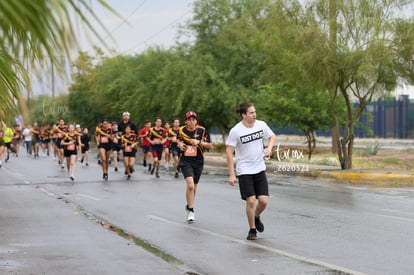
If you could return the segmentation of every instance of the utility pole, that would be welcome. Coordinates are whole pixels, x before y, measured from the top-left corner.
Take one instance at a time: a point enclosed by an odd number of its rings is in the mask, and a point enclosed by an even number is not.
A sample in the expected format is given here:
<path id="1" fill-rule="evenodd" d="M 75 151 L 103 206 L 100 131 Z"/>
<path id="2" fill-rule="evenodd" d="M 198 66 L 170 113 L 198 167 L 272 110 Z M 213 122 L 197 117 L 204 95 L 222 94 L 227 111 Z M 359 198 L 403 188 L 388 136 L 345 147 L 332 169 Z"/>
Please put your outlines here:
<path id="1" fill-rule="evenodd" d="M 52 96 L 52 100 L 55 96 L 55 85 L 54 70 L 54 65 L 51 57 L 50 56 L 51 64 L 51 82 Z"/>
<path id="2" fill-rule="evenodd" d="M 337 43 L 337 17 L 336 13 L 337 11 L 336 0 L 329 0 L 329 38 L 331 57 L 336 59 Z M 335 70 L 332 66 L 332 60 L 330 68 L 329 66 L 330 84 L 329 91 L 332 102 L 331 103 L 331 108 L 333 108 L 336 97 L 336 74 Z M 339 142 L 339 129 L 337 129 L 337 124 L 336 122 L 332 128 L 332 153 L 338 153 L 339 147 L 338 140 Z"/>

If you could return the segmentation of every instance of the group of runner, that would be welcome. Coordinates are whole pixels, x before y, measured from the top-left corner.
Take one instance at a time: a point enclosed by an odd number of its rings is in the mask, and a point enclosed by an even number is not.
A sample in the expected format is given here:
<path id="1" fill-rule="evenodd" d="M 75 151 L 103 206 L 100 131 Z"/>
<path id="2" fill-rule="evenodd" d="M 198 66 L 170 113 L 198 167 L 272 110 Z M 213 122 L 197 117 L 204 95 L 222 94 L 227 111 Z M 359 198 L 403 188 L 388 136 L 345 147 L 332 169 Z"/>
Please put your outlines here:
<path id="1" fill-rule="evenodd" d="M 198 117 L 196 112 L 190 111 L 185 114 L 185 122 L 182 127 L 178 118 L 174 119 L 172 127 L 167 122 L 162 128 L 162 119 L 157 117 L 154 121 L 155 126 L 151 127 L 151 121 L 145 121 L 145 126 L 138 131 L 136 125 L 131 121 L 129 112 L 123 112 L 121 122 L 102 120 L 95 130 L 95 138 L 104 180 L 108 180 L 109 155 L 113 154 L 114 165 L 117 172 L 119 157 L 122 152 L 127 180 L 131 178 L 134 168 L 137 150 L 140 144 L 143 151 L 143 167 L 148 166 L 149 172 L 159 178 L 160 163 L 164 152 L 167 164 L 171 153 L 174 159 L 175 178 L 182 172 L 186 183 L 186 203 L 187 220 L 190 224 L 195 220 L 194 205 L 196 191 L 204 166 L 204 150 L 212 148 L 210 136 L 204 127 L 198 124 Z M 274 133 L 264 121 L 256 120 L 256 111 L 252 103 L 242 103 L 236 110 L 241 119 L 230 131 L 226 144 L 226 155 L 229 174 L 229 185 L 235 185 L 238 178 L 241 198 L 246 202 L 246 216 L 250 228 L 247 236 L 247 240 L 256 240 L 257 232 L 263 232 L 264 228 L 260 215 L 267 206 L 269 193 L 263 157 L 270 157 L 276 138 Z M 0 168 L 4 154 L 8 161 L 11 150 L 18 156 L 18 145 L 20 141 L 30 135 L 32 144 L 26 143 L 26 150 L 33 149 L 34 157 L 39 157 L 39 141 L 41 148 L 49 153 L 49 144 L 52 140 L 55 155 L 63 170 L 65 161 L 70 179 L 74 182 L 77 155 L 82 154 L 81 162 L 85 161 L 88 166 L 88 155 L 91 138 L 86 127 L 82 131 L 79 125 L 65 125 L 64 119 L 60 119 L 58 125 L 41 127 L 36 124 L 22 131 L 18 126 L 13 129 L 4 124 L 0 128 Z M 263 138 L 269 139 L 267 148 L 263 151 Z M 237 161 L 235 167 L 233 158 L 235 154 Z M 13 146 L 13 142 L 18 144 Z"/>
<path id="2" fill-rule="evenodd" d="M 130 112 L 123 112 L 121 122 L 111 121 L 105 119 L 96 127 L 95 134 L 95 138 L 98 150 L 99 161 L 102 167 L 102 178 L 107 181 L 109 177 L 108 173 L 111 153 L 113 155 L 114 167 L 115 171 L 118 171 L 118 161 L 122 151 L 126 176 L 129 180 L 133 172 L 138 148 L 141 147 L 143 152 L 142 166 L 148 167 L 148 171 L 153 175 L 158 178 L 160 177 L 159 173 L 160 165 L 163 155 L 165 158 L 166 168 L 171 162 L 170 154 L 173 156 L 175 177 L 178 178 L 179 174 L 179 162 L 180 152 L 177 146 L 177 137 L 180 126 L 180 121 L 177 117 L 173 121 L 173 128 L 167 121 L 162 128 L 162 121 L 159 117 L 154 120 L 155 125 L 151 127 L 152 122 L 148 120 L 144 122 L 144 127 L 139 130 L 134 122 L 130 120 Z"/>

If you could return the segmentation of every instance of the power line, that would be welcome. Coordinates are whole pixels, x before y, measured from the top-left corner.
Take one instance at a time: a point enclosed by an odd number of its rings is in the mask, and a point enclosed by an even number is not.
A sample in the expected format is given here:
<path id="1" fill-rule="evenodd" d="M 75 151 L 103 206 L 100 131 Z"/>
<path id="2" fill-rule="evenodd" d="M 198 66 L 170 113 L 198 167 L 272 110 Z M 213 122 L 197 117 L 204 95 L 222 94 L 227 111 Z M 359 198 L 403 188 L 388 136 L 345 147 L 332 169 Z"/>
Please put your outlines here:
<path id="1" fill-rule="evenodd" d="M 103 40 L 106 41 L 109 37 L 110 39 L 111 35 L 115 33 L 123 24 L 127 23 L 127 19 L 128 19 L 138 11 L 147 1 L 148 0 L 143 0 L 138 6 L 138 7 L 133 10 L 128 16 L 111 31 L 110 32 Z"/>
<path id="2" fill-rule="evenodd" d="M 186 12 L 175 19 L 166 26 L 161 29 L 150 36 L 143 41 L 140 42 L 134 46 L 123 52 L 125 53 L 129 52 L 133 50 L 139 46 L 143 44 L 145 44 L 150 40 L 151 40 L 162 33 L 168 29 L 174 24 L 179 21 L 183 18 L 190 13 L 190 10 L 186 11 Z"/>
<path id="3" fill-rule="evenodd" d="M 145 0 L 141 2 L 138 7 L 131 12 L 125 19 L 124 21 L 123 21 L 111 31 L 111 35 L 112 34 L 117 30 L 125 23 L 127 22 L 126 20 L 128 19 L 138 11 L 147 1 L 148 0 Z"/>

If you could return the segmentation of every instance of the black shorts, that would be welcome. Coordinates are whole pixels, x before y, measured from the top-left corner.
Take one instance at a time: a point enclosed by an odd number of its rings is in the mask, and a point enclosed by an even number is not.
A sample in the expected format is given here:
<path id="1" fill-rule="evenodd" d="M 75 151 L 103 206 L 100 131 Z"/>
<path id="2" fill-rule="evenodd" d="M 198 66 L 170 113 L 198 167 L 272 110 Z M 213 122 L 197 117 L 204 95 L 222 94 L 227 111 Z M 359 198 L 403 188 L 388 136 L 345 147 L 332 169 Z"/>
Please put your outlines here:
<path id="1" fill-rule="evenodd" d="M 185 178 L 189 177 L 193 177 L 195 185 L 196 183 L 197 185 L 199 181 L 203 170 L 203 166 L 197 165 L 192 165 L 184 163 L 180 163 L 180 168 L 182 173 L 184 177 Z"/>
<path id="2" fill-rule="evenodd" d="M 112 151 L 120 152 L 122 149 L 121 145 L 112 143 Z"/>
<path id="3" fill-rule="evenodd" d="M 132 150 L 132 152 L 127 152 L 123 151 L 123 156 L 126 157 L 131 157 L 135 158 L 136 156 L 137 150 L 133 149 L 135 150 Z"/>
<path id="4" fill-rule="evenodd" d="M 56 145 L 58 149 L 63 149 L 63 145 L 61 145 L 62 140 L 63 139 L 59 138 L 57 139 L 56 140 Z"/>
<path id="5" fill-rule="evenodd" d="M 42 142 L 40 143 L 45 144 L 49 144 L 51 140 L 49 139 L 45 139 L 40 141 Z"/>
<path id="6" fill-rule="evenodd" d="M 70 157 L 72 155 L 77 155 L 77 150 L 64 150 L 64 157 Z"/>
<path id="7" fill-rule="evenodd" d="M 142 146 L 143 152 L 144 153 L 152 152 L 151 151 L 151 146 Z"/>
<path id="8" fill-rule="evenodd" d="M 110 143 L 101 143 L 100 145 L 99 143 L 98 149 L 104 149 L 106 151 L 111 151 L 112 149 L 112 144 Z"/>
<path id="9" fill-rule="evenodd" d="M 267 196 L 269 195 L 267 178 L 266 175 L 265 171 L 263 171 L 256 174 L 246 175 L 240 175 L 238 176 L 239 182 L 239 186 L 241 198 L 244 200 L 251 196 L 256 196 L 256 198 L 259 196 L 263 195 Z"/>
<path id="10" fill-rule="evenodd" d="M 82 146 L 81 148 L 81 152 L 82 154 L 88 151 L 89 151 L 89 146 Z"/>
<path id="11" fill-rule="evenodd" d="M 176 146 L 171 146 L 170 149 L 170 151 L 173 157 L 177 157 L 178 156 L 179 158 L 180 154 L 180 149 Z"/>

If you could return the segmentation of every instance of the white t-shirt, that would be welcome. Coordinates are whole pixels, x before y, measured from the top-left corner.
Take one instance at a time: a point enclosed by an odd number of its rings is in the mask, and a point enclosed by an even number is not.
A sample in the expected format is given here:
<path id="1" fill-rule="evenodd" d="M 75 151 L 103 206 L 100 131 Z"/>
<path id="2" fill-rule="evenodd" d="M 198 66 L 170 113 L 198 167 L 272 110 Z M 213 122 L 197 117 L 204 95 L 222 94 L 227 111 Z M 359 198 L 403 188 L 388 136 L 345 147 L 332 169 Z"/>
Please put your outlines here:
<path id="1" fill-rule="evenodd" d="M 265 163 L 263 157 L 263 138 L 270 138 L 274 133 L 264 121 L 256 120 L 254 126 L 250 128 L 245 127 L 241 122 L 237 123 L 230 131 L 225 145 L 227 145 L 235 147 L 236 165 L 236 175 L 252 174 L 256 174 L 266 169 Z"/>
<path id="2" fill-rule="evenodd" d="M 25 128 L 22 133 L 23 137 L 24 135 L 24 140 L 26 141 L 30 141 L 32 140 L 31 133 L 29 128 Z"/>

